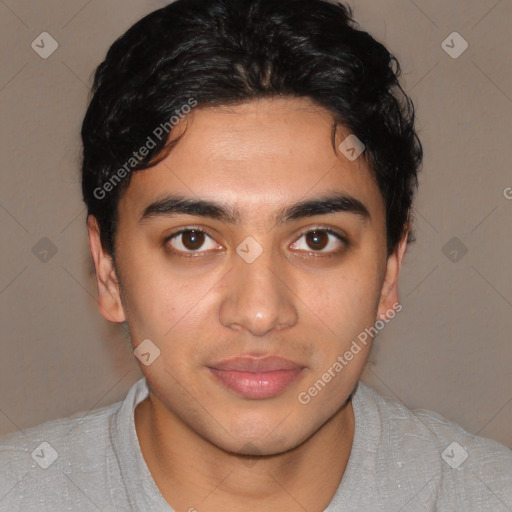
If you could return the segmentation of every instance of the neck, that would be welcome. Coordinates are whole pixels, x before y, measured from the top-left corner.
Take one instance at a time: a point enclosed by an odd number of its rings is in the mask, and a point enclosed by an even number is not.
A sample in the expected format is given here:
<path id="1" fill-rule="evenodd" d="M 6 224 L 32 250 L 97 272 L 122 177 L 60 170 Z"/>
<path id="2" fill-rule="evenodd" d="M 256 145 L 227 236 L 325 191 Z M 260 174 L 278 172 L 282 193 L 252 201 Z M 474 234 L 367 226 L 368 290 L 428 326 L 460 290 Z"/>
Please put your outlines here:
<path id="1" fill-rule="evenodd" d="M 354 432 L 354 416 L 351 399 L 313 435 L 294 449 L 275 455 L 258 457 L 244 456 L 227 452 L 200 436 L 167 410 L 151 392 L 149 397 L 137 406 L 135 412 L 135 424 L 141 450 L 152 477 L 166 501 L 177 511 L 220 512 L 235 510 L 242 512 L 253 512 L 260 509 L 271 512 L 280 510 L 321 512 L 328 506 L 343 476 L 350 454 Z"/>

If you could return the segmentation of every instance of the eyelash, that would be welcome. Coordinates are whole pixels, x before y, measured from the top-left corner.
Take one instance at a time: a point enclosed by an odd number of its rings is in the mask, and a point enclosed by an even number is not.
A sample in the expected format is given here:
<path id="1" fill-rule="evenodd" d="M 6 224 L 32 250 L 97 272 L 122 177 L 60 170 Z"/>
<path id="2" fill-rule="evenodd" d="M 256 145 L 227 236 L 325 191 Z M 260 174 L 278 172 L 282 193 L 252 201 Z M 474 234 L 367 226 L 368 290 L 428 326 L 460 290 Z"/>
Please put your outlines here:
<path id="1" fill-rule="evenodd" d="M 299 237 L 295 240 L 299 240 L 304 235 L 316 231 L 320 231 L 332 235 L 338 239 L 345 246 L 335 250 L 327 252 L 317 251 L 306 252 L 302 257 L 319 257 L 328 258 L 336 256 L 345 250 L 349 245 L 348 240 L 337 232 L 330 228 L 319 225 L 312 228 L 306 228 L 300 232 Z M 164 247 L 169 247 L 168 243 L 171 239 L 179 237 L 182 234 L 193 230 L 194 231 L 204 234 L 211 238 L 213 238 L 203 229 L 192 226 L 188 226 L 173 233 L 165 238 L 163 242 Z M 185 252 L 177 250 L 171 247 L 169 251 L 182 257 L 191 258 L 201 256 L 201 251 L 193 251 Z"/>

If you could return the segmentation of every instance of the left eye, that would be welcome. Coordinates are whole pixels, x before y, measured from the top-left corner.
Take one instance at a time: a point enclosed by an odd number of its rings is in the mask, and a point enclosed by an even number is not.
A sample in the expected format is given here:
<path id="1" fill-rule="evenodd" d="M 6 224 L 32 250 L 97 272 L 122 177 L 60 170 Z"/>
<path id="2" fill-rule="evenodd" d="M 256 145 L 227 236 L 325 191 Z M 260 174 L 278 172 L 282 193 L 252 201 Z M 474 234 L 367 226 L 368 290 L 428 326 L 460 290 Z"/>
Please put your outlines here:
<path id="1" fill-rule="evenodd" d="M 343 246 L 344 242 L 343 238 L 334 231 L 325 229 L 316 229 L 303 233 L 299 239 L 290 246 L 294 249 L 318 252 L 331 252 Z M 304 239 L 303 244 L 299 241 Z"/>

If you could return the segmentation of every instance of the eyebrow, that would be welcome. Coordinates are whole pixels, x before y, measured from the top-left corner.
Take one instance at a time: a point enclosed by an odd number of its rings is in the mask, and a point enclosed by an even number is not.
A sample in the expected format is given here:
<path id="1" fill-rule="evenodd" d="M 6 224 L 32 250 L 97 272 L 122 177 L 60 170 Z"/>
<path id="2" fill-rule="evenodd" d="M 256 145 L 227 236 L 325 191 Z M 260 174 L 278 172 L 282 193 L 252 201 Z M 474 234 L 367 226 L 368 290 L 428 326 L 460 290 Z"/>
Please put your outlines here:
<path id="1" fill-rule="evenodd" d="M 168 195 L 149 204 L 144 210 L 138 222 L 139 223 L 152 218 L 163 217 L 170 217 L 181 214 L 204 217 L 232 224 L 240 223 L 241 215 L 239 210 L 231 206 L 213 201 L 200 199 L 195 199 L 179 195 Z M 276 226 L 288 221 L 340 212 L 350 213 L 360 217 L 363 222 L 371 220 L 369 209 L 359 200 L 347 194 L 335 192 L 323 195 L 319 197 L 306 200 L 290 205 L 279 210 L 275 215 Z"/>

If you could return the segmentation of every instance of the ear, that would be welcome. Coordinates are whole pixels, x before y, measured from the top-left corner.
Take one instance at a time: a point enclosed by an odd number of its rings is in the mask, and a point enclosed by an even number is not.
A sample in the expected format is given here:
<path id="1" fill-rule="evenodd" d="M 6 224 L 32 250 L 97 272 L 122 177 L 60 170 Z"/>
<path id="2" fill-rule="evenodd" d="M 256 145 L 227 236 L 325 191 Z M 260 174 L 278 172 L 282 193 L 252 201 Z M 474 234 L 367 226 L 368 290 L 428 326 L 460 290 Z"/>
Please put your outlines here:
<path id="1" fill-rule="evenodd" d="M 100 229 L 97 220 L 93 215 L 89 215 L 87 221 L 87 225 L 89 240 L 89 247 L 94 263 L 95 268 L 98 294 L 98 304 L 100 311 L 104 318 L 112 322 L 121 322 L 125 321 L 125 313 L 121 301 L 119 283 L 113 262 L 113 258 L 105 252 L 102 246 L 100 238 Z"/>
<path id="2" fill-rule="evenodd" d="M 410 227 L 409 223 L 404 235 L 393 253 L 388 257 L 384 282 L 382 288 L 378 309 L 378 318 L 381 319 L 388 318 L 386 313 L 390 310 L 396 310 L 396 305 L 399 304 L 398 287 L 398 280 L 400 270 L 407 247 L 407 240 Z"/>

